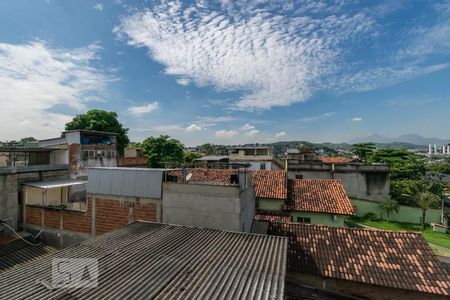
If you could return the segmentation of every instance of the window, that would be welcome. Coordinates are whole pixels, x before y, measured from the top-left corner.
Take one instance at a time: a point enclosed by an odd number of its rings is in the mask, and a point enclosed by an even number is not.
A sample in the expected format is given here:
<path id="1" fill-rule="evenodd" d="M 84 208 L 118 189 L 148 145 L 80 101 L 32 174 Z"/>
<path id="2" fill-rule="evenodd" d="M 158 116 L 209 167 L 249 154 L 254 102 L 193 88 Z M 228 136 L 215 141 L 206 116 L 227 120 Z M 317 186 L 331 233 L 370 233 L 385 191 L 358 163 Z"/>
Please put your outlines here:
<path id="1" fill-rule="evenodd" d="M 266 163 L 261 163 L 260 165 L 260 169 L 263 170 L 267 169 L 266 168 Z"/>
<path id="2" fill-rule="evenodd" d="M 84 150 L 83 153 L 83 158 L 85 159 L 89 159 L 94 158 L 94 155 L 96 153 L 92 150 Z"/>
<path id="3" fill-rule="evenodd" d="M 297 217 L 297 222 L 301 223 L 305 223 L 310 224 L 311 222 L 311 218 L 307 217 Z"/>
<path id="4" fill-rule="evenodd" d="M 295 175 L 295 179 L 303 179 L 303 175 Z"/>

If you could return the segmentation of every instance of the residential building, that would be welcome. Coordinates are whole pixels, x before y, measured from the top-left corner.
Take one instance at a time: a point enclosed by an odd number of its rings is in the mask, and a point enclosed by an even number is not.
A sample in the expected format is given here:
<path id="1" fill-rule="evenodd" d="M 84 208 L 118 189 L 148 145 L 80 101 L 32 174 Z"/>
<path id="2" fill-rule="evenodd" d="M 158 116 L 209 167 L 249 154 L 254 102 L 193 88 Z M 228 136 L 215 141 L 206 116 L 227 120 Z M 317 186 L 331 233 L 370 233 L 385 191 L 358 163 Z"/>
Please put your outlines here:
<path id="1" fill-rule="evenodd" d="M 255 193 L 251 181 L 252 177 L 250 173 L 244 170 L 224 169 L 205 169 L 198 168 L 194 169 L 190 169 L 188 176 L 179 171 L 170 172 L 170 174 L 174 180 L 164 182 L 163 187 L 163 220 L 167 223 L 234 231 L 250 232 L 255 212 Z"/>
<path id="2" fill-rule="evenodd" d="M 274 167 L 273 164 L 273 156 L 271 147 L 265 146 L 237 146 L 229 149 L 229 159 L 230 163 L 238 163 L 249 164 L 249 170 L 270 170 Z"/>
<path id="3" fill-rule="evenodd" d="M 92 167 L 117 167 L 117 134 L 108 132 L 93 131 L 87 130 L 72 130 L 62 132 L 61 137 L 43 140 L 38 141 L 41 148 L 50 148 L 55 149 L 52 153 L 50 160 L 57 164 L 61 163 L 69 165 L 70 177 L 74 179 L 87 179 L 87 168 Z"/>
<path id="4" fill-rule="evenodd" d="M 256 197 L 256 208 L 259 215 L 270 215 L 283 213 L 283 219 L 287 213 L 290 217 L 290 221 L 297 222 L 343 227 L 345 226 L 344 221 L 348 215 L 353 215 L 354 209 L 350 201 L 342 184 L 339 180 L 325 179 L 304 179 L 300 180 L 296 179 L 292 180 L 287 178 L 287 172 L 282 170 L 262 170 L 253 172 L 253 183 L 255 187 Z"/>
<path id="5" fill-rule="evenodd" d="M 124 150 L 124 157 L 119 157 L 118 160 L 118 166 L 121 167 L 148 167 L 148 161 L 145 157 L 143 151 L 143 149 L 132 147 L 126 147 Z"/>
<path id="6" fill-rule="evenodd" d="M 327 179 L 304 179 L 300 180 L 288 180 L 288 197 L 282 209 L 290 214 L 294 222 L 313 224 L 318 224 L 330 226 L 345 227 L 344 221 L 347 216 L 354 214 L 354 209 L 348 197 L 342 184 L 339 180 Z"/>
<path id="7" fill-rule="evenodd" d="M 209 168 L 228 168 L 229 160 L 230 159 L 226 156 L 214 155 L 208 155 L 194 160 L 194 164 L 198 167 Z"/>
<path id="8" fill-rule="evenodd" d="M 357 160 L 348 161 L 348 158 L 328 158 L 320 157 L 315 153 L 313 149 L 302 149 L 288 149 L 286 164 L 289 179 L 334 179 L 341 180 L 347 194 L 350 199 L 354 199 L 379 202 L 389 195 L 390 191 L 389 165 L 385 164 L 371 164 L 363 163 Z"/>
<path id="9" fill-rule="evenodd" d="M 306 285 L 314 286 L 319 290 L 323 290 L 340 293 L 341 297 L 347 295 L 359 298 L 379 300 L 396 299 L 448 299 L 450 292 L 450 275 L 437 258 L 421 233 L 332 227 L 295 223 L 266 222 L 267 234 L 289 237 L 287 271 L 287 279 Z M 253 227 L 258 230 L 265 229 L 261 224 Z"/>
<path id="10" fill-rule="evenodd" d="M 284 299 L 287 247 L 287 239 L 283 237 L 269 236 L 145 222 L 136 222 L 112 232 L 96 237 L 36 260 L 19 265 L 15 268 L 2 272 L 0 278 L 0 298 L 13 300 L 18 299 L 54 299 L 59 298 L 82 299 L 197 299 Z M 67 258 L 90 258 L 98 261 L 98 286 L 94 288 L 52 288 L 52 259 Z"/>

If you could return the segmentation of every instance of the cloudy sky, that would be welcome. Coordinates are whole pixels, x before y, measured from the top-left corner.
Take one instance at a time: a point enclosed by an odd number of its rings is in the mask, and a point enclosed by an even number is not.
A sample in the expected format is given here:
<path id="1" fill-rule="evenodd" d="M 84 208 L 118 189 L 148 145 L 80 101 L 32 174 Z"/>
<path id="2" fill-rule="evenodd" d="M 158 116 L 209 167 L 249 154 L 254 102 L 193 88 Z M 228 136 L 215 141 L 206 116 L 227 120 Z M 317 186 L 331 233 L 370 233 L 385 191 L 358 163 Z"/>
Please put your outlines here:
<path id="1" fill-rule="evenodd" d="M 129 134 L 132 140 L 138 141 L 150 136 L 166 134 L 179 138 L 186 146 L 209 142 L 228 144 L 285 140 L 346 141 L 376 133 L 391 137 L 409 133 L 445 138 L 450 138 L 450 1 L 275 1 L 255 0 L 231 1 L 97 1 L 16 0 L 0 2 L 0 140 L 16 139 L 26 136 L 45 138 L 56 136 L 74 115 L 96 108 L 117 112 L 122 123 L 130 129 Z"/>

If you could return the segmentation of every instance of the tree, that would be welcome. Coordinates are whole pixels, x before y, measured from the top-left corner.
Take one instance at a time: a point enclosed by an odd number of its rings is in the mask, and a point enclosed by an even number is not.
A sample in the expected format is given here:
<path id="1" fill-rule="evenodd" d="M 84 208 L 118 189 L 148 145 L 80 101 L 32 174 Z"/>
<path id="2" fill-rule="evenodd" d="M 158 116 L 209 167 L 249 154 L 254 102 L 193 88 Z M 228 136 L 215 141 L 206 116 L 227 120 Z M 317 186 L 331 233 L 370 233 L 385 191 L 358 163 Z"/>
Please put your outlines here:
<path id="1" fill-rule="evenodd" d="M 144 140 L 140 145 L 143 150 L 145 156 L 148 160 L 151 167 L 162 167 L 171 166 L 175 165 L 180 164 L 184 161 L 184 146 L 179 140 L 173 139 L 166 135 L 162 135 L 158 137 L 150 137 Z"/>
<path id="2" fill-rule="evenodd" d="M 195 152 L 186 152 L 184 156 L 184 161 L 187 163 L 191 163 L 196 159 L 200 158 L 203 156 L 199 153 Z"/>
<path id="3" fill-rule="evenodd" d="M 425 174 L 426 169 L 424 160 L 420 157 L 406 150 L 398 149 L 379 149 L 370 154 L 368 161 L 372 163 L 387 163 L 390 167 L 390 176 L 391 180 L 419 179 Z"/>
<path id="4" fill-rule="evenodd" d="M 206 155 L 216 154 L 216 147 L 215 145 L 210 143 L 207 143 L 200 146 L 200 151 Z"/>
<path id="5" fill-rule="evenodd" d="M 410 186 L 407 192 L 410 197 L 415 200 L 416 204 L 421 208 L 422 212 L 422 219 L 421 221 L 423 230 L 425 227 L 426 215 L 426 211 L 431 208 L 441 200 L 443 193 L 443 188 L 442 184 L 434 182 L 430 183 L 426 182 L 427 181 L 422 181 Z"/>
<path id="6" fill-rule="evenodd" d="M 94 109 L 89 111 L 84 114 L 80 114 L 75 116 L 72 121 L 68 122 L 65 126 L 65 130 L 76 130 L 80 129 L 110 132 L 118 134 L 117 139 L 117 148 L 120 155 L 123 155 L 124 149 L 129 143 L 129 139 L 127 135 L 129 129 L 124 127 L 118 120 L 118 115 L 114 112 L 109 112 L 102 110 Z"/>
<path id="7" fill-rule="evenodd" d="M 395 212 L 398 213 L 400 207 L 397 201 L 388 196 L 389 197 L 384 198 L 384 199 L 380 204 L 380 209 L 386 213 L 387 215 L 387 221 L 389 224 L 390 214 L 391 212 Z"/>
<path id="8" fill-rule="evenodd" d="M 376 148 L 374 143 L 361 143 L 357 144 L 354 144 L 352 147 L 352 153 L 357 156 L 360 160 L 365 161 L 367 161 L 368 157 L 373 153 Z"/>

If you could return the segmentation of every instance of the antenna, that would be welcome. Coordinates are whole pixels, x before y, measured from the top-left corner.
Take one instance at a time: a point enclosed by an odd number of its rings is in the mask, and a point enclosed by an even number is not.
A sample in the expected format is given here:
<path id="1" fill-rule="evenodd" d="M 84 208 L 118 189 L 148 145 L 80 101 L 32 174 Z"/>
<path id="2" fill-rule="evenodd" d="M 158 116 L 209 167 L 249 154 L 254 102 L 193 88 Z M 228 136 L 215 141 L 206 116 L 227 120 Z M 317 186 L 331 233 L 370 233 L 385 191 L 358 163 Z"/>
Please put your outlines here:
<path id="1" fill-rule="evenodd" d="M 185 179 L 187 180 L 185 181 L 189 181 L 192 177 L 192 175 L 194 174 L 191 173 L 187 174 L 187 175 Z"/>

